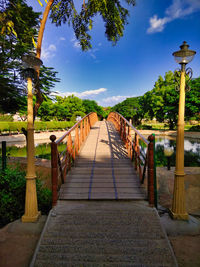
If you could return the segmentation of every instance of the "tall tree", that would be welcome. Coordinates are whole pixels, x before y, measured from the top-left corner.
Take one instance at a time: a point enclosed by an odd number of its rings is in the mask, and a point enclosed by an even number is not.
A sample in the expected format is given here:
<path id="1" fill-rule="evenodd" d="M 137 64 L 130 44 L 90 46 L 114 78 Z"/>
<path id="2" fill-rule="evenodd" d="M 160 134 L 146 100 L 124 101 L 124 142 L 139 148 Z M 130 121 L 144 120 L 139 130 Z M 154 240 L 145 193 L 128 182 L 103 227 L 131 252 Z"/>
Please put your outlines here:
<path id="1" fill-rule="evenodd" d="M 85 111 L 87 114 L 91 112 L 96 112 L 98 116 L 102 119 L 104 116 L 104 111 L 102 107 L 98 105 L 96 101 L 87 99 L 83 100 L 83 105 L 85 109 Z"/>
<path id="2" fill-rule="evenodd" d="M 111 42 L 115 45 L 121 36 L 122 38 L 125 25 L 128 23 L 127 18 L 129 15 L 129 10 L 122 6 L 121 1 L 117 0 L 88 0 L 87 2 L 83 1 L 82 7 L 80 12 L 78 12 L 73 0 L 49 0 L 45 8 L 39 31 L 37 42 L 37 57 L 40 58 L 41 54 L 41 50 L 44 30 L 49 13 L 53 23 L 59 26 L 64 23 L 68 23 L 68 25 L 72 25 L 75 35 L 81 46 L 82 50 L 88 50 L 91 46 L 91 36 L 89 32 L 92 28 L 93 24 L 93 20 L 96 15 L 100 14 L 102 18 L 105 23 L 105 33 L 109 41 L 113 41 Z M 37 98 L 34 110 L 35 116 L 43 100 L 40 90 L 39 86 L 37 86 L 37 92 L 36 96 Z M 133 6 L 135 5 L 135 0 L 125 0 L 126 4 Z M 39 76 L 39 70 L 38 72 L 38 78 Z"/>
<path id="3" fill-rule="evenodd" d="M 176 88 L 174 73 L 170 71 L 166 73 L 163 79 L 160 75 L 156 82 L 153 89 L 145 94 L 142 98 L 141 103 L 144 109 L 145 117 L 151 119 L 156 118 L 160 122 L 168 122 L 170 129 L 174 129 L 177 123 L 178 117 L 179 92 Z M 200 78 L 190 81 L 191 90 L 189 91 L 186 90 L 185 109 L 185 116 L 187 120 L 192 117 L 197 118 L 199 112 L 200 106 Z"/>
<path id="4" fill-rule="evenodd" d="M 0 85 L 1 91 L 0 110 L 2 111 L 9 112 L 15 108 L 17 109 L 20 103 L 20 99 L 19 96 L 24 92 L 24 88 L 23 83 L 19 74 L 21 69 L 21 56 L 32 48 L 32 37 L 37 34 L 37 27 L 39 24 L 39 13 L 33 12 L 32 8 L 27 6 L 23 0 L 17 0 L 15 1 L 6 1 L 4 8 L 0 10 L 0 77 Z M 3 109 L 3 104 L 5 104 Z"/>
<path id="5" fill-rule="evenodd" d="M 0 33 L 1 31 L 0 40 L 0 87 L 1 91 L 0 104 L 0 112 L 15 112 L 19 109 L 21 105 L 24 105 L 24 99 L 22 96 L 26 94 L 26 87 L 21 75 L 21 56 L 33 48 L 32 38 L 37 34 L 39 26 L 39 13 L 34 12 L 31 7 L 27 6 L 24 0 L 16 0 L 14 1 L 7 1 L 4 9 L 0 10 Z M 42 65 L 40 79 L 38 84 L 40 84 L 40 94 L 45 96 L 50 94 L 50 90 L 54 87 L 54 83 L 60 81 L 56 77 L 57 72 L 54 71 L 53 68 L 48 68 Z"/>
<path id="6" fill-rule="evenodd" d="M 140 98 L 142 97 L 131 97 L 133 98 L 128 98 L 122 102 L 116 105 L 112 108 L 112 111 L 116 111 L 122 115 L 127 119 L 129 120 L 130 118 L 132 121 L 133 125 L 137 126 L 140 124 L 143 117 L 143 110 L 140 104 Z"/>

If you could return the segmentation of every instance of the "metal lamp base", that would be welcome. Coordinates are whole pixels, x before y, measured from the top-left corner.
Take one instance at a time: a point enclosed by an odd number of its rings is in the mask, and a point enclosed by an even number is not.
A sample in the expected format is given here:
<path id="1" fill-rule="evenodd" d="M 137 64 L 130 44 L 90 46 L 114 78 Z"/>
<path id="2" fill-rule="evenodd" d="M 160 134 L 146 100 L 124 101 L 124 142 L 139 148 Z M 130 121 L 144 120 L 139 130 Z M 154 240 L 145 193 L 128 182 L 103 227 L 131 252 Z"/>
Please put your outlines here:
<path id="1" fill-rule="evenodd" d="M 21 218 L 21 219 L 23 223 L 30 222 L 36 222 L 39 218 L 41 216 L 41 212 L 40 211 L 34 216 L 28 216 L 24 214 Z"/>
<path id="2" fill-rule="evenodd" d="M 174 213 L 170 208 L 169 213 L 170 217 L 175 220 L 189 220 L 189 216 L 188 213 L 181 214 L 177 213 Z"/>

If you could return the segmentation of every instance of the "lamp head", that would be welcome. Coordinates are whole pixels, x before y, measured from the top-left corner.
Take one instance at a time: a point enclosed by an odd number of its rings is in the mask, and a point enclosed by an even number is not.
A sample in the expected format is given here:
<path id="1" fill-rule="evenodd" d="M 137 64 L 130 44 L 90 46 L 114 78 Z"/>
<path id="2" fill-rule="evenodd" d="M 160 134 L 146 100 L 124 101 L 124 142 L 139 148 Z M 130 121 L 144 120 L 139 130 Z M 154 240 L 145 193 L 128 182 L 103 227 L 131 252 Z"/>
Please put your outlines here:
<path id="1" fill-rule="evenodd" d="M 40 69 L 40 66 L 44 63 L 38 58 L 37 58 L 35 53 L 31 52 L 30 53 L 23 56 L 22 57 L 22 62 L 24 63 L 22 63 L 25 68 L 31 68 L 35 70 L 36 71 Z"/>
<path id="2" fill-rule="evenodd" d="M 189 48 L 189 46 L 185 40 L 182 45 L 179 47 L 182 48 L 178 51 L 176 51 L 171 55 L 173 55 L 176 62 L 180 64 L 186 64 L 192 61 L 194 57 L 194 56 L 196 53 L 196 51 L 191 50 L 187 49 Z"/>

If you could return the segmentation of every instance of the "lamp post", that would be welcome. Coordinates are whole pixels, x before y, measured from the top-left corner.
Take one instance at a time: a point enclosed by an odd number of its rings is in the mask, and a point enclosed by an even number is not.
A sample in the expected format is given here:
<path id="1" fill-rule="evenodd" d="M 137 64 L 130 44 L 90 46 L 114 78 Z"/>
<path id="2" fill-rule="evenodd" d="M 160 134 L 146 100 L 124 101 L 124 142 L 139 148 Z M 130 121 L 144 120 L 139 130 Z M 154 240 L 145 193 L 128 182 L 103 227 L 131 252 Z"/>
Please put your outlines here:
<path id="1" fill-rule="evenodd" d="M 25 213 L 22 217 L 22 222 L 33 222 L 37 221 L 38 217 L 40 216 L 40 212 L 38 210 L 37 198 L 36 185 L 35 160 L 34 153 L 34 134 L 33 111 L 33 101 L 32 84 L 32 80 L 35 76 L 36 71 L 39 70 L 40 66 L 42 65 L 42 61 L 38 58 L 36 58 L 34 52 L 29 54 L 22 57 L 23 64 L 25 68 L 25 76 L 27 80 L 28 95 L 27 104 L 27 110 L 28 114 L 27 119 L 27 163 L 26 182 L 26 186 L 25 209 Z"/>
<path id="2" fill-rule="evenodd" d="M 185 194 L 184 175 L 185 177 L 184 168 L 184 124 L 185 102 L 185 78 L 186 74 L 192 73 L 191 69 L 186 69 L 186 64 L 191 62 L 196 52 L 188 49 L 189 45 L 184 41 L 182 45 L 180 46 L 180 50 L 173 53 L 176 62 L 181 65 L 180 78 L 180 86 L 179 105 L 178 120 L 177 127 L 176 150 L 176 165 L 175 169 L 174 188 L 172 208 L 170 212 L 173 219 L 182 220 L 188 220 L 188 214 L 185 207 Z"/>

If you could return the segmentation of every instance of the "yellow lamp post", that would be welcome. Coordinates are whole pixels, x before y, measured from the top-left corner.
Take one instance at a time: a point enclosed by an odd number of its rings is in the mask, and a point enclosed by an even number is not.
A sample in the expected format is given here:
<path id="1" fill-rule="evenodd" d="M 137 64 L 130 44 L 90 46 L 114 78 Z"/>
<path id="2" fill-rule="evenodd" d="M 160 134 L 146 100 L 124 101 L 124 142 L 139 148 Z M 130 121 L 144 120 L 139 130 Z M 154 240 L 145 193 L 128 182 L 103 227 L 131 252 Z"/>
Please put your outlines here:
<path id="1" fill-rule="evenodd" d="M 35 76 L 35 72 L 39 69 L 43 62 L 38 58 L 36 58 L 34 52 L 29 54 L 22 57 L 23 64 L 25 68 L 25 76 L 27 80 L 28 95 L 27 104 L 27 110 L 28 114 L 27 119 L 27 163 L 26 182 L 26 186 L 25 209 L 25 213 L 22 217 L 22 222 L 33 222 L 37 221 L 40 214 L 38 210 L 37 198 L 36 185 L 35 160 L 34 153 L 34 134 L 33 111 L 33 101 L 32 84 L 32 80 Z"/>
<path id="2" fill-rule="evenodd" d="M 175 171 L 174 186 L 173 199 L 172 208 L 170 212 L 173 219 L 182 220 L 188 220 L 188 214 L 185 207 L 185 192 L 184 175 L 185 177 L 184 168 L 184 125 L 185 103 L 185 77 L 187 73 L 187 69 L 185 68 L 187 63 L 191 62 L 196 52 L 188 49 L 189 45 L 185 42 L 180 46 L 180 50 L 173 53 L 174 58 L 177 63 L 181 64 L 180 83 L 179 107 L 178 118 L 177 128 L 176 149 L 176 164 Z M 188 72 L 192 72 L 190 68 Z"/>

